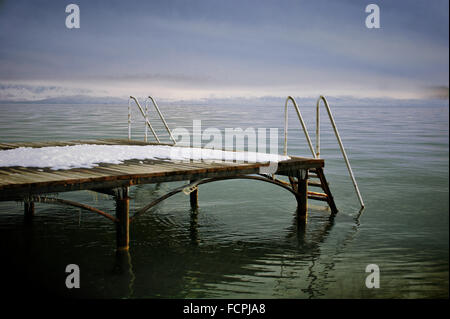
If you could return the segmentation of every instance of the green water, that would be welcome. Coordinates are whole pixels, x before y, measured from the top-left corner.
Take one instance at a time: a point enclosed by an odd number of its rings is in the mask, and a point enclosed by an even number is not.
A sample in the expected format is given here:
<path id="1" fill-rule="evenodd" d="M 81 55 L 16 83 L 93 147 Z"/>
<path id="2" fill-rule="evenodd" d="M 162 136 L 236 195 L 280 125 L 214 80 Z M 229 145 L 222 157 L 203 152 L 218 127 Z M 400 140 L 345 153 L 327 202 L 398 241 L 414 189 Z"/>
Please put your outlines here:
<path id="1" fill-rule="evenodd" d="M 256 181 L 237 180 L 212 183 L 200 187 L 198 216 L 191 216 L 188 197 L 181 193 L 163 202 L 131 224 L 130 255 L 118 258 L 115 254 L 115 230 L 110 220 L 76 208 L 37 204 L 32 227 L 23 223 L 22 203 L 0 202 L 0 245 L 2 252 L 3 289 L 12 294 L 55 295 L 66 297 L 137 298 L 431 298 L 448 298 L 449 214 L 448 198 L 449 174 L 449 138 L 448 107 L 387 107 L 333 107 L 334 114 L 367 208 L 358 219 L 359 205 L 331 129 L 323 113 L 321 153 L 326 162 L 325 172 L 339 209 L 335 218 L 319 203 L 311 202 L 307 227 L 298 229 L 295 219 L 296 202 L 290 193 L 273 185 Z M 0 105 L 0 142 L 108 138 L 127 138 L 127 107 L 119 105 L 15 105 Z M 279 147 L 282 151 L 283 118 L 282 107 L 221 107 L 160 105 L 171 128 L 182 127 L 192 130 L 192 120 L 202 120 L 202 128 L 279 127 Z M 132 187 L 131 213 L 182 183 L 178 182 Z M 106 196 L 84 191 L 60 194 L 60 198 L 79 201 L 106 211 L 114 211 L 114 202 Z M 289 155 L 310 155 L 298 122 L 292 111 L 289 126 Z M 79 265 L 81 272 L 81 288 L 69 290 L 65 287 L 65 266 L 72 263 Z M 377 264 L 380 269 L 380 289 L 368 289 L 365 285 L 367 264 Z M 302 110 L 313 138 L 314 110 L 312 106 Z M 133 123 L 133 138 L 143 140 L 143 123 Z"/>

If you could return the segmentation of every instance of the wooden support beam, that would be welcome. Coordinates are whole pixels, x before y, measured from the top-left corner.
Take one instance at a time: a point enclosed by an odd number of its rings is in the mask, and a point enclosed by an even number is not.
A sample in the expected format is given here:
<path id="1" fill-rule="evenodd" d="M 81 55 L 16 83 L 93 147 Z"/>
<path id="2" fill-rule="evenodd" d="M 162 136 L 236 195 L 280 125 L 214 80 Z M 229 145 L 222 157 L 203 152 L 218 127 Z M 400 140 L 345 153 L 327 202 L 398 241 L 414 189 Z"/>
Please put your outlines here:
<path id="1" fill-rule="evenodd" d="M 338 210 L 334 201 L 334 199 L 330 189 L 328 183 L 326 179 L 322 168 L 317 168 L 316 171 L 322 185 L 322 187 L 324 191 L 327 196 L 327 201 L 330 208 L 333 214 L 335 214 L 339 211 Z"/>
<path id="2" fill-rule="evenodd" d="M 116 196 L 116 217 L 118 220 L 116 223 L 116 231 L 117 251 L 128 251 L 129 247 L 129 187 L 122 187 Z"/>
<path id="3" fill-rule="evenodd" d="M 199 205 L 198 204 L 198 186 L 195 190 L 190 193 L 190 202 L 191 208 L 193 211 L 197 210 Z M 195 181 L 190 181 L 190 183 L 194 182 Z"/>
<path id="4" fill-rule="evenodd" d="M 297 195 L 298 206 L 297 213 L 299 222 L 302 220 L 306 221 L 307 217 L 307 213 L 308 207 L 307 203 L 308 199 L 308 170 L 306 169 L 302 169 L 298 171 L 297 176 L 297 191 L 298 197 Z"/>
<path id="5" fill-rule="evenodd" d="M 25 201 L 24 204 L 24 219 L 26 223 L 27 223 L 31 222 L 34 215 L 35 210 L 35 206 L 33 201 Z"/>

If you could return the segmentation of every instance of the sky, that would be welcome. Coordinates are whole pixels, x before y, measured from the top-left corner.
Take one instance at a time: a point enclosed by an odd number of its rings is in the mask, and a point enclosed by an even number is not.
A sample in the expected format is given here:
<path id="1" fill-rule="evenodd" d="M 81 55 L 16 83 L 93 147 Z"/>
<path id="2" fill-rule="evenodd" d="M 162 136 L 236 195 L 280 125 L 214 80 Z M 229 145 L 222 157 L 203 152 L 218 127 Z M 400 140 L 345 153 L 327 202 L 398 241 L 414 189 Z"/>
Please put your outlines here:
<path id="1" fill-rule="evenodd" d="M 245 97 L 249 98 L 294 96 L 317 96 L 321 94 L 337 97 L 415 99 L 448 99 L 449 73 L 449 0 L 397 1 L 360 0 L 276 1 L 217 0 L 151 1 L 44 1 L 0 0 L 0 100 L 23 101 L 69 96 L 118 97 L 153 95 L 162 99 L 185 100 L 216 98 L 223 99 Z M 368 29 L 365 24 L 366 16 L 365 8 L 372 2 L 380 7 L 380 29 Z M 64 9 L 72 2 L 80 7 L 80 29 L 67 29 L 65 23 L 67 14 Z"/>

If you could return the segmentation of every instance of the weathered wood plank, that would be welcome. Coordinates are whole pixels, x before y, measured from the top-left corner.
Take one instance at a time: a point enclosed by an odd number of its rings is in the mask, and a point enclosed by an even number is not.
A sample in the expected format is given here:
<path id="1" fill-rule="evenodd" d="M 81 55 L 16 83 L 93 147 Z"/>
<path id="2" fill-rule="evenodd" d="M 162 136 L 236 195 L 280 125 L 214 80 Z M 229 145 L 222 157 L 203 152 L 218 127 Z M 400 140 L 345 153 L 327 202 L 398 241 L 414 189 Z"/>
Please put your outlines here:
<path id="1" fill-rule="evenodd" d="M 318 196 L 326 198 L 328 197 L 327 194 L 318 192 L 308 191 L 308 195 Z"/>
<path id="2" fill-rule="evenodd" d="M 206 169 L 194 169 L 190 171 L 182 170 L 161 171 L 152 173 L 142 174 L 116 175 L 110 175 L 102 177 L 80 178 L 62 180 L 58 180 L 47 182 L 29 182 L 25 184 L 16 184 L 0 185 L 0 200 L 11 200 L 11 198 L 18 198 L 32 194 L 50 193 L 98 188 L 110 188 L 135 185 L 140 184 L 187 180 L 221 176 L 227 176 L 239 174 L 253 174 L 258 172 L 258 165 L 252 166 L 237 167 L 232 171 L 218 168 Z"/>
<path id="3" fill-rule="evenodd" d="M 259 168 L 268 164 L 266 163 L 254 163 L 215 161 L 180 161 L 158 160 L 128 160 L 121 164 L 101 164 L 93 168 L 76 168 L 65 170 L 58 170 L 16 167 L 0 167 L 0 200 L 7 200 L 24 197 L 34 194 L 101 188 L 127 187 L 132 185 L 173 181 L 193 180 L 212 177 L 231 176 L 241 174 L 259 174 Z M 20 147 L 35 147 L 58 146 L 86 144 L 123 145 L 153 145 L 157 143 L 149 143 L 119 139 L 99 139 L 93 140 L 31 142 L 15 143 L 0 143 L 0 149 Z M 279 162 L 277 174 L 284 175 L 296 175 L 299 169 L 312 169 L 324 167 L 323 159 L 316 159 L 297 157 L 292 157 L 290 160 Z"/>

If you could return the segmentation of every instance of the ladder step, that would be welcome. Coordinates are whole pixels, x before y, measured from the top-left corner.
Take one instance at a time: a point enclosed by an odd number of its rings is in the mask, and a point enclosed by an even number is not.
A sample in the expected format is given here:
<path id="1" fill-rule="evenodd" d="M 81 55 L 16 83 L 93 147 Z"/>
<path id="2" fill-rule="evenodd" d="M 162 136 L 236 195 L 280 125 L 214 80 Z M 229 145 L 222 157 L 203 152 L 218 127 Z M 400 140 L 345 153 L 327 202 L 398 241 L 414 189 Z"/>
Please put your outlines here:
<path id="1" fill-rule="evenodd" d="M 307 193 L 308 195 L 317 196 L 318 196 L 326 198 L 329 197 L 326 195 L 328 194 L 315 192 L 309 191 Z"/>

